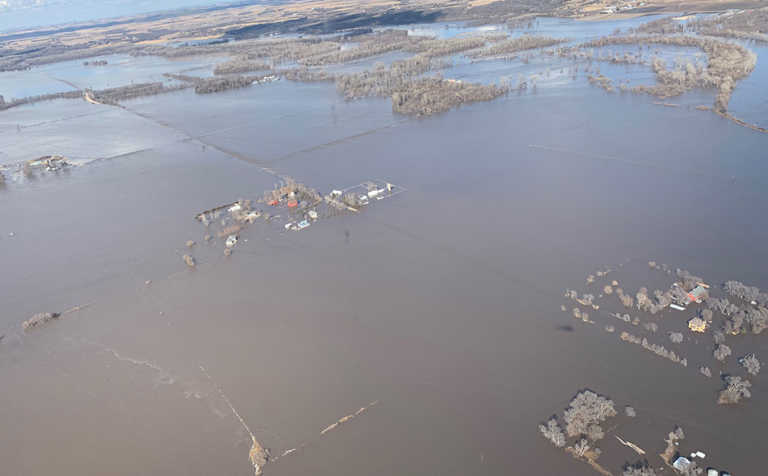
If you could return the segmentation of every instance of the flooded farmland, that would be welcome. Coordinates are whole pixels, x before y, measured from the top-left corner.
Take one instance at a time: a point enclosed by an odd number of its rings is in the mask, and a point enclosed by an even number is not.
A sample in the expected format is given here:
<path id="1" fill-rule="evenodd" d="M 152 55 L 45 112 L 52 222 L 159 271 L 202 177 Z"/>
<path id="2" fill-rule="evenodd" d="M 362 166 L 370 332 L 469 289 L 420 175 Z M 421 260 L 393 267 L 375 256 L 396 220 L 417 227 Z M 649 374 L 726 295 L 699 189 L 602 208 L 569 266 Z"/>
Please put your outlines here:
<path id="1" fill-rule="evenodd" d="M 680 425 L 692 449 L 707 452 L 705 463 L 737 475 L 762 474 L 762 431 L 768 424 L 768 384 L 761 374 L 752 379 L 752 398 L 730 408 L 715 403 L 722 384 L 715 366 L 712 379 L 665 360 L 602 330 L 607 317 L 588 327 L 560 310 L 565 288 L 589 293 L 583 279 L 598 268 L 622 266 L 620 281 L 633 295 L 640 286 L 668 287 L 646 264 L 650 259 L 706 277 L 714 287 L 732 278 L 767 289 L 768 225 L 761 213 L 768 203 L 767 135 L 694 107 L 713 103 L 716 91 L 696 88 L 672 100 L 680 107 L 662 107 L 652 95 L 612 94 L 590 84 L 583 69 L 571 80 L 572 61 L 541 55 L 476 61 L 456 56 L 440 71 L 444 78 L 482 83 L 539 75 L 535 85 L 425 118 L 396 114 L 387 96 L 346 100 L 331 82 L 277 81 L 200 96 L 191 89 L 123 101 L 119 107 L 60 98 L 0 111 L 0 160 L 7 179 L 0 187 L 0 285 L 3 307 L 0 316 L 0 424 L 0 459 L 6 474 L 234 475 L 535 474 L 594 475 L 594 468 L 556 449 L 539 434 L 538 425 L 565 409 L 578 391 L 589 389 L 635 409 L 637 418 L 619 416 L 620 436 L 647 450 L 647 460 L 659 468 L 667 434 Z M 8 98 L 60 91 L 62 77 L 82 88 L 98 89 L 145 81 L 169 81 L 161 74 L 197 68 L 196 75 L 208 77 L 219 58 L 196 58 L 177 63 L 150 56 L 109 58 L 108 77 L 64 63 L 0 74 L 1 92 Z M 290 207 L 255 202 L 289 176 L 324 195 L 372 180 L 402 187 L 405 192 L 293 231 L 283 227 Z M 256 221 L 240 231 L 230 256 L 225 256 L 224 235 L 207 240 L 197 213 L 240 200 L 254 200 L 254 208 L 280 218 Z M 729 108 L 736 117 L 766 127 L 766 47 L 748 45 L 758 58 L 755 70 L 736 87 Z M 587 41 L 637 26 L 648 18 L 588 23 L 540 18 L 528 33 Z M 602 442 L 600 464 L 613 474 L 642 458 L 611 435 Z M 648 66 L 605 63 L 600 74 L 645 84 L 655 81 Z M 66 156 L 75 165 L 56 172 L 17 169 L 18 162 L 55 154 Z M 401 27 L 447 38 L 478 28 L 451 24 Z M 768 360 L 766 336 L 745 335 L 738 349 Z M 685 330 L 691 312 L 664 311 L 658 319 L 672 330 Z M 21 323 L 40 312 L 62 313 L 43 325 L 24 330 Z M 184 255 L 194 256 L 195 267 L 185 266 Z M 371 67 L 344 64 L 339 71 Z"/>

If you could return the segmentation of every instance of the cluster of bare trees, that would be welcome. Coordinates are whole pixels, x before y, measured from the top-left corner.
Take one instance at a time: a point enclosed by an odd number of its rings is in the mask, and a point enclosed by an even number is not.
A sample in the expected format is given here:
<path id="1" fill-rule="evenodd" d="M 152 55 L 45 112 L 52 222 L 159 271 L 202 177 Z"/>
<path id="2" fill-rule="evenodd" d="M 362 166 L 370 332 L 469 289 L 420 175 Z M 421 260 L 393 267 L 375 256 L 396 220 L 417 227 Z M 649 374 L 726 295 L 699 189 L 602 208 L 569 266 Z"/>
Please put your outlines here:
<path id="1" fill-rule="evenodd" d="M 336 89 L 348 99 L 372 96 L 391 96 L 394 92 L 408 89 L 417 76 L 430 70 L 442 67 L 443 63 L 422 55 L 417 55 L 408 59 L 393 62 L 388 69 L 385 65 L 378 65 L 371 71 L 366 71 L 355 74 L 340 75 L 336 77 Z"/>
<path id="2" fill-rule="evenodd" d="M 200 94 L 207 94 L 225 91 L 227 90 L 248 87 L 256 81 L 260 81 L 265 76 L 234 76 L 236 77 L 213 78 L 208 78 L 198 81 L 195 86 L 195 93 Z"/>
<path id="3" fill-rule="evenodd" d="M 751 353 L 739 359 L 740 365 L 751 375 L 755 376 L 755 375 L 759 374 L 761 368 L 761 364 L 754 353 Z"/>
<path id="4" fill-rule="evenodd" d="M 553 416 L 544 424 L 539 424 L 539 429 L 543 436 L 555 446 L 561 448 L 565 446 L 566 442 L 566 437 L 555 416 Z"/>
<path id="5" fill-rule="evenodd" d="M 437 57 L 450 55 L 480 48 L 485 46 L 489 43 L 494 43 L 509 37 L 506 35 L 500 35 L 486 35 L 425 40 L 414 44 L 408 47 L 407 51 L 418 53 L 431 57 Z"/>
<path id="6" fill-rule="evenodd" d="M 503 41 L 499 41 L 485 48 L 467 55 L 474 58 L 500 56 L 513 54 L 522 51 L 552 46 L 569 41 L 568 39 L 548 37 L 548 36 L 525 35 L 508 39 Z"/>
<path id="7" fill-rule="evenodd" d="M 564 451 L 574 457 L 589 464 L 596 470 L 602 474 L 611 474 L 597 462 L 602 452 L 598 447 L 594 446 L 596 441 L 604 438 L 605 433 L 599 424 L 616 415 L 614 405 L 612 401 L 589 390 L 585 390 L 576 396 L 565 411 L 563 417 L 566 422 L 566 431 L 569 437 L 576 437 L 571 445 L 566 446 L 568 443 L 554 415 L 545 425 L 540 425 L 539 429 L 545 437 L 558 447 L 565 446 Z"/>
<path id="8" fill-rule="evenodd" d="M 73 90 L 75 91 L 70 91 L 26 97 L 24 98 L 5 101 L 0 95 L 0 110 L 4 110 L 23 105 L 39 102 L 58 99 L 67 99 L 82 98 L 83 92 L 79 90 Z"/>
<path id="9" fill-rule="evenodd" d="M 658 344 L 651 344 L 646 338 L 642 338 L 623 331 L 620 335 L 620 340 L 638 345 L 639 345 L 643 348 L 657 355 L 679 364 L 687 368 L 687 358 L 681 358 L 674 352 L 667 349 L 663 346 Z"/>
<path id="10" fill-rule="evenodd" d="M 656 471 L 646 463 L 640 463 L 636 464 L 630 465 L 625 466 L 622 475 L 625 476 L 656 476 Z"/>
<path id="11" fill-rule="evenodd" d="M 659 84 L 652 86 L 640 86 L 630 89 L 634 92 L 653 94 L 659 97 L 671 97 L 697 87 L 718 89 L 714 107 L 717 112 L 725 113 L 734 86 L 734 82 L 748 75 L 754 69 L 757 57 L 754 53 L 737 44 L 706 37 L 677 35 L 672 36 L 656 35 L 630 35 L 605 37 L 582 44 L 582 48 L 596 48 L 619 44 L 658 44 L 670 46 L 697 47 L 707 54 L 707 65 L 679 64 L 673 69 L 668 69 L 663 61 L 656 59 L 652 64 Z"/>
<path id="12" fill-rule="evenodd" d="M 622 304 L 627 308 L 632 308 L 634 305 L 634 300 L 631 295 L 625 294 L 622 288 L 616 288 L 616 295 Z"/>
<path id="13" fill-rule="evenodd" d="M 576 395 L 565 410 L 562 418 L 565 423 L 565 432 L 561 426 L 557 416 L 553 416 L 543 424 L 539 424 L 539 432 L 557 448 L 561 448 L 573 457 L 589 464 L 596 470 L 602 474 L 612 474 L 596 462 L 603 452 L 594 444 L 605 437 L 605 432 L 601 426 L 603 422 L 617 415 L 613 400 L 589 390 L 584 390 Z M 574 438 L 570 446 L 568 442 L 568 438 Z"/>
<path id="14" fill-rule="evenodd" d="M 590 440 L 595 441 L 602 439 L 604 433 L 602 429 L 599 425 L 608 418 L 616 416 L 617 413 L 612 400 L 589 390 L 586 390 L 577 394 L 571 401 L 568 408 L 564 411 L 563 418 L 566 424 L 565 430 L 569 437 L 587 436 Z"/>
<path id="15" fill-rule="evenodd" d="M 214 71 L 214 75 L 237 74 L 247 73 L 257 71 L 267 71 L 271 69 L 271 65 L 263 62 L 254 61 L 250 60 L 246 57 L 238 57 L 216 65 Z"/>
<path id="16" fill-rule="evenodd" d="M 725 324 L 724 331 L 733 334 L 745 333 L 750 330 L 753 334 L 759 334 L 768 327 L 768 310 L 764 307 L 755 308 L 753 307 L 746 307 L 741 309 L 727 320 Z"/>
<path id="17" fill-rule="evenodd" d="M 598 448 L 591 449 L 590 442 L 600 441 L 605 436 L 605 432 L 600 425 L 609 418 L 617 415 L 613 401 L 590 390 L 584 390 L 576 395 L 571 401 L 568 408 L 563 412 L 563 419 L 565 423 L 565 432 L 560 425 L 557 416 L 552 416 L 546 423 L 538 425 L 541 434 L 555 446 L 561 448 L 566 446 L 568 438 L 576 438 L 576 442 L 565 450 L 580 458 L 584 458 L 592 461 L 596 460 L 600 453 Z"/>
<path id="18" fill-rule="evenodd" d="M 87 61 L 83 62 L 84 67 L 85 66 L 104 66 L 108 64 L 108 60 L 91 60 L 93 61 Z"/>
<path id="19" fill-rule="evenodd" d="M 730 347 L 723 343 L 719 343 L 721 344 L 717 344 L 713 352 L 713 355 L 715 359 L 721 362 L 725 362 L 723 361 L 733 353 Z"/>
<path id="20" fill-rule="evenodd" d="M 342 49 L 341 42 L 322 40 L 315 38 L 289 38 L 287 39 L 255 39 L 205 45 L 173 47 L 174 46 L 153 45 L 136 48 L 130 52 L 135 56 L 160 56 L 168 58 L 176 58 L 221 55 L 227 55 L 233 58 L 242 57 L 251 60 L 262 58 L 270 58 L 276 64 L 288 61 L 299 61 L 305 58 L 323 55 Z"/>
<path id="21" fill-rule="evenodd" d="M 768 8 L 762 8 L 758 9 L 745 10 L 727 15 L 720 15 L 696 20 L 689 23 L 689 28 L 703 35 L 728 37 L 745 40 L 750 40 L 762 42 L 768 42 Z"/>
<path id="22" fill-rule="evenodd" d="M 168 86 L 161 82 L 153 82 L 151 83 L 142 83 L 94 91 L 89 89 L 84 91 L 78 90 L 34 96 L 27 97 L 10 101 L 0 101 L 0 110 L 4 110 L 23 105 L 44 101 L 59 99 L 73 99 L 82 98 L 85 93 L 98 102 L 105 104 L 116 104 L 120 101 L 144 96 L 162 94 L 187 88 L 187 85 L 178 85 Z"/>
<path id="23" fill-rule="evenodd" d="M 614 92 L 615 90 L 613 86 L 612 80 L 600 74 L 597 75 L 588 75 L 587 78 L 589 83 L 597 86 L 603 89 L 607 92 Z"/>
<path id="24" fill-rule="evenodd" d="M 79 60 L 95 56 L 129 53 L 136 48 L 131 45 L 122 45 L 108 46 L 93 42 L 86 42 L 76 45 L 65 45 L 58 42 L 38 48 L 29 49 L 4 55 L 0 55 L 0 71 L 26 70 L 36 66 L 74 60 Z"/>
<path id="25" fill-rule="evenodd" d="M 94 100 L 104 104 L 116 104 L 120 101 L 146 96 L 162 94 L 185 89 L 189 86 L 185 85 L 175 85 L 167 86 L 161 82 L 154 82 L 150 83 L 141 83 L 95 91 L 85 90 Z"/>
<path id="26" fill-rule="evenodd" d="M 429 115 L 443 112 L 463 104 L 492 100 L 507 93 L 509 89 L 503 86 L 476 84 L 437 78 L 424 78 L 410 81 L 407 88 L 393 93 L 392 98 L 393 111 L 403 114 L 414 115 Z"/>
<path id="27" fill-rule="evenodd" d="M 545 50 L 544 53 L 562 58 L 566 58 L 574 60 L 607 62 L 615 64 L 646 64 L 641 48 L 637 53 L 627 52 L 622 53 L 591 49 L 586 49 L 576 46 L 570 47 L 561 47 Z M 589 71 L 590 66 L 585 70 Z"/>
<path id="28" fill-rule="evenodd" d="M 683 270 L 678 270 L 678 275 L 682 281 L 682 285 L 678 286 L 672 286 L 667 291 L 655 290 L 653 293 L 653 297 L 649 296 L 647 288 L 641 287 L 636 294 L 634 298 L 630 295 L 625 293 L 623 289 L 618 287 L 613 291 L 622 304 L 627 308 L 637 307 L 639 310 L 648 312 L 653 315 L 661 311 L 667 307 L 672 303 L 687 303 L 687 292 L 694 288 L 701 279 Z M 711 322 L 711 313 L 710 311 L 708 322 Z"/>
<path id="29" fill-rule="evenodd" d="M 303 201 L 311 203 L 321 201 L 323 196 L 315 189 L 295 180 L 291 177 L 285 175 L 281 180 L 273 189 L 266 191 L 260 201 L 266 203 L 288 199 L 292 199 L 299 202 Z"/>
<path id="30" fill-rule="evenodd" d="M 758 287 L 750 286 L 738 281 L 730 280 L 723 283 L 723 290 L 730 295 L 748 301 L 753 301 L 760 305 L 768 305 L 768 293 L 762 293 Z"/>
<path id="31" fill-rule="evenodd" d="M 664 17 L 659 19 L 644 23 L 631 30 L 636 33 L 647 34 L 677 34 L 685 32 L 685 26 L 683 23 L 675 21 L 670 17 Z"/>
<path id="32" fill-rule="evenodd" d="M 294 81 L 310 82 L 333 81 L 337 78 L 334 74 L 321 70 L 311 69 L 304 67 L 300 68 L 295 68 L 280 70 L 276 71 L 279 75 L 286 79 Z"/>
<path id="33" fill-rule="evenodd" d="M 720 393 L 717 402 L 719 404 L 735 404 L 740 402 L 742 398 L 751 398 L 751 382 L 738 376 L 728 376 L 730 375 L 724 376 L 725 384 L 725 388 Z"/>
<path id="34" fill-rule="evenodd" d="M 306 66 L 315 66 L 348 62 L 379 55 L 390 52 L 400 50 L 407 46 L 410 42 L 407 40 L 401 42 L 389 43 L 366 43 L 357 47 L 340 50 L 325 54 L 316 56 L 311 56 L 300 59 L 299 63 Z"/>
<path id="35" fill-rule="evenodd" d="M 725 333 L 735 335 L 748 332 L 755 334 L 759 334 L 768 328 L 768 309 L 762 305 L 753 306 L 752 304 L 740 307 L 735 304 L 730 302 L 727 298 L 710 298 L 706 302 L 709 309 L 718 311 L 725 316 L 723 330 Z M 765 298 L 765 293 L 759 293 L 755 297 L 763 303 Z M 757 300 L 750 301 L 757 303 Z M 749 289 L 749 286 L 743 289 Z"/>
<path id="36" fill-rule="evenodd" d="M 429 115 L 443 112 L 465 103 L 491 100 L 508 92 L 508 88 L 504 86 L 473 84 L 436 77 L 422 78 L 418 76 L 428 71 L 443 67 L 445 63 L 423 54 L 418 54 L 410 58 L 393 62 L 389 67 L 379 63 L 373 70 L 352 74 L 335 74 L 303 68 L 281 71 L 279 73 L 288 79 L 318 81 L 334 80 L 338 91 L 348 100 L 372 96 L 390 96 L 394 112 L 411 115 Z"/>
<path id="37" fill-rule="evenodd" d="M 680 332 L 670 332 L 669 334 L 669 338 L 672 343 L 678 344 L 682 343 L 684 339 L 684 335 Z"/>
<path id="38" fill-rule="evenodd" d="M 654 333 L 658 332 L 659 328 L 658 324 L 654 322 L 647 322 L 643 324 L 643 327 L 649 332 Z"/>
<path id="39" fill-rule="evenodd" d="M 572 310 L 572 314 L 574 318 L 583 320 L 585 322 L 590 322 L 589 314 L 585 311 L 581 311 L 578 307 L 574 307 Z"/>

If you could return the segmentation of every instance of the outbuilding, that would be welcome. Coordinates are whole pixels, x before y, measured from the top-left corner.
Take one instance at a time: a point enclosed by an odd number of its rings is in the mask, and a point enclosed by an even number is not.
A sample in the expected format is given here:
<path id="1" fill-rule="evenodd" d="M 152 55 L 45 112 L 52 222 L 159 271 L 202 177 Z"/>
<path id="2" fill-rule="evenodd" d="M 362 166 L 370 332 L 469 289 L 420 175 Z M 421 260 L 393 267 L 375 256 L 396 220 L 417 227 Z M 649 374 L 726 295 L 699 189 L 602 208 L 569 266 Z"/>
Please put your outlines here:
<path id="1" fill-rule="evenodd" d="M 704 298 L 707 297 L 708 293 L 707 289 L 699 283 L 694 289 L 687 293 L 687 297 L 689 302 L 701 303 Z"/>
<path id="2" fill-rule="evenodd" d="M 686 458 L 681 456 L 676 459 L 673 464 L 673 468 L 681 472 L 683 472 L 688 469 L 691 465 L 691 461 L 690 460 Z"/>

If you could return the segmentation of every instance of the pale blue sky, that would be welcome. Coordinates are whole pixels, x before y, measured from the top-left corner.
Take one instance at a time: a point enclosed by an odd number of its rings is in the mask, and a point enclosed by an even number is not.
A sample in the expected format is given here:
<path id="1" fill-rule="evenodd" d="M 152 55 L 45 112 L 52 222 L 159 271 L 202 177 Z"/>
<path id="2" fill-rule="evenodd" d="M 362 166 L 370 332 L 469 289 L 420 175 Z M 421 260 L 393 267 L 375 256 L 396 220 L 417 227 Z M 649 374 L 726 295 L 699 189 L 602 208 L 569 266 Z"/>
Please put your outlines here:
<path id="1" fill-rule="evenodd" d="M 195 6 L 207 6 L 219 4 L 235 3 L 235 0 L 0 0 L 0 31 L 39 26 L 84 21 L 174 9 Z"/>

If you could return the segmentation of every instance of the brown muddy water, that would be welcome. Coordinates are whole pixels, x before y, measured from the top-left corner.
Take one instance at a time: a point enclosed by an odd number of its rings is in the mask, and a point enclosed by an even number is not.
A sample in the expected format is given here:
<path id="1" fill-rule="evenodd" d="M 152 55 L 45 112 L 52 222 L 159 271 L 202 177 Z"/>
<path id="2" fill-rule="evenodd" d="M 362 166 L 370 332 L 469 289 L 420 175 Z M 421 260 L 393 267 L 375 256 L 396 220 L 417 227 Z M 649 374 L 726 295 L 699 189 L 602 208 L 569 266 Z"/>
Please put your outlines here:
<path id="1" fill-rule="evenodd" d="M 127 102 L 125 111 L 65 100 L 19 108 L 0 114 L 3 163 L 51 152 L 60 143 L 70 155 L 96 161 L 64 173 L 13 182 L 0 189 L 1 334 L 0 349 L 0 473 L 9 475 L 78 474 L 251 475 L 250 435 L 221 396 L 221 389 L 259 442 L 275 456 L 297 449 L 264 467 L 267 475 L 517 474 L 590 475 L 594 470 L 554 448 L 538 434 L 537 424 L 563 409 L 576 391 L 587 387 L 637 409 L 638 419 L 620 421 L 621 436 L 648 450 L 648 460 L 657 467 L 666 434 L 678 424 L 685 429 L 687 446 L 707 452 L 709 463 L 738 475 L 763 474 L 762 435 L 768 420 L 768 385 L 761 375 L 753 379 L 753 398 L 734 408 L 716 406 L 718 383 L 621 341 L 598 326 L 583 326 L 559 309 L 564 288 L 574 288 L 600 266 L 654 259 L 717 280 L 735 279 L 768 288 L 768 225 L 761 215 L 768 205 L 767 137 L 701 111 L 656 107 L 650 98 L 610 95 L 584 85 L 511 96 L 421 120 L 394 116 L 386 99 L 345 103 L 330 84 L 279 83 L 203 97 L 188 91 Z M 298 233 L 259 222 L 245 230 L 231 257 L 224 257 L 222 243 L 206 244 L 195 213 L 240 198 L 257 198 L 277 180 L 267 169 L 293 177 L 323 192 L 376 178 L 402 185 L 409 191 L 359 213 L 321 221 Z M 607 437 L 601 463 L 615 473 L 638 456 Z M 85 304 L 90 306 L 25 333 L 20 323 L 37 312 L 58 311 Z M 188 270 L 181 259 L 191 238 L 198 268 Z M 749 349 L 768 359 L 768 340 L 751 340 Z M 322 434 L 325 427 L 378 401 L 352 419 Z"/>

